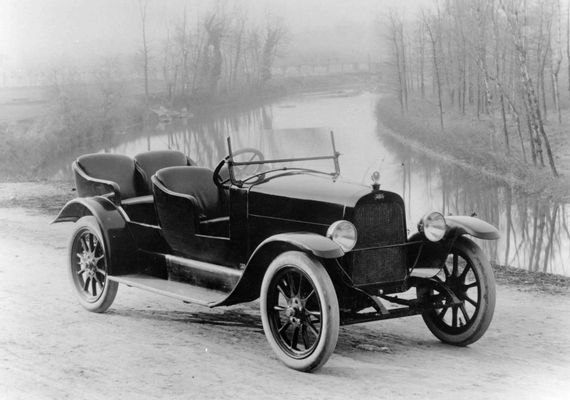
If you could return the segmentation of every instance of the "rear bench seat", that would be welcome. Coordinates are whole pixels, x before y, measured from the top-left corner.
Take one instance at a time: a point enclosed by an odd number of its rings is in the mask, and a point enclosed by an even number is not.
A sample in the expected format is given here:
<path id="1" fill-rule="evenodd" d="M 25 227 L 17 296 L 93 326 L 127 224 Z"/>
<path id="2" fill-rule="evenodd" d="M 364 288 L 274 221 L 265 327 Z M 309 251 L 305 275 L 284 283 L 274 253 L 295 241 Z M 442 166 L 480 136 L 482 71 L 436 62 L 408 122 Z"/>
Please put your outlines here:
<path id="1" fill-rule="evenodd" d="M 191 161 L 181 152 L 170 150 L 154 151 L 137 154 L 134 160 L 126 155 L 103 153 L 81 155 L 72 165 L 79 198 L 100 195 L 109 197 L 117 204 L 122 206 L 132 220 L 157 225 L 156 215 L 155 215 L 150 177 L 159 169 L 166 167 L 184 165 L 190 165 Z"/>

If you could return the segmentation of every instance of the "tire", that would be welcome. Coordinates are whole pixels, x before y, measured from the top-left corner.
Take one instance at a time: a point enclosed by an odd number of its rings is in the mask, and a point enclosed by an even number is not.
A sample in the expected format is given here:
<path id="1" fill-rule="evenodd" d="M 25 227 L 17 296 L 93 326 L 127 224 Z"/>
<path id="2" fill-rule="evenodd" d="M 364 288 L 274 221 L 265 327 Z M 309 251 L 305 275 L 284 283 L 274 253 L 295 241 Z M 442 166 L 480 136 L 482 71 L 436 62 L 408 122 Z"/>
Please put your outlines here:
<path id="1" fill-rule="evenodd" d="M 458 305 L 452 305 L 449 295 L 440 296 L 441 303 L 436 308 L 423 313 L 422 316 L 429 330 L 440 340 L 445 343 L 458 346 L 466 346 L 475 342 L 482 337 L 487 330 L 493 317 L 496 298 L 495 280 L 491 266 L 481 249 L 472 241 L 464 237 L 459 237 L 453 246 L 447 259 L 438 276 L 458 298 L 462 303 Z M 428 301 L 432 295 L 444 294 L 432 288 L 418 287 L 417 292 L 419 300 Z"/>
<path id="2" fill-rule="evenodd" d="M 118 283 L 108 279 L 108 257 L 102 239 L 101 231 L 95 218 L 90 216 L 81 218 L 76 224 L 76 228 L 71 238 L 69 246 L 69 275 L 79 301 L 82 306 L 89 311 L 99 313 L 105 312 L 113 303 L 118 289 Z"/>
<path id="3" fill-rule="evenodd" d="M 338 339 L 340 315 L 337 296 L 331 279 L 320 262 L 307 254 L 296 251 L 289 251 L 278 256 L 269 266 L 263 279 L 260 298 L 260 306 L 264 332 L 272 348 L 280 360 L 290 368 L 301 371 L 313 371 L 324 365 L 334 351 Z"/>

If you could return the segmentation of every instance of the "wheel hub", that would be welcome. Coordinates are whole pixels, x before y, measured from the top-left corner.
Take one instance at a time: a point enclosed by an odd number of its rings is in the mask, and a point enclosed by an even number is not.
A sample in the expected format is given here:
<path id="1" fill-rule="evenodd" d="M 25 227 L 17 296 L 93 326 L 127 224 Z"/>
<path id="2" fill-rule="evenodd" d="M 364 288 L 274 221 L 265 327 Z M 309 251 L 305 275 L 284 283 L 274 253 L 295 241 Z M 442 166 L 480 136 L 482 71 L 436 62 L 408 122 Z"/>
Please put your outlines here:
<path id="1" fill-rule="evenodd" d="M 285 315 L 288 317 L 290 322 L 295 326 L 301 325 L 303 316 L 304 316 L 303 306 L 301 301 L 298 297 L 294 297 L 288 305 L 285 311 Z"/>
<path id="2" fill-rule="evenodd" d="M 95 276 L 96 268 L 96 264 L 94 254 L 90 252 L 83 252 L 80 256 L 80 258 L 79 263 L 82 270 L 84 270 L 88 277 L 93 277 Z"/>

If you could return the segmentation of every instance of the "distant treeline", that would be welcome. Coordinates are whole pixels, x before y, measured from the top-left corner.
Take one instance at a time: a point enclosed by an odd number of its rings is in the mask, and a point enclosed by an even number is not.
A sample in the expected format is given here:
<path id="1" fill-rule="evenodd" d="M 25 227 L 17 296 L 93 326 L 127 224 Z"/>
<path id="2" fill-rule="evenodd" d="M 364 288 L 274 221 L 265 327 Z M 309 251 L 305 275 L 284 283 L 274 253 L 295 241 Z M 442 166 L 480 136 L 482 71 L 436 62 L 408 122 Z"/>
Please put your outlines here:
<path id="1" fill-rule="evenodd" d="M 166 37 L 161 46 L 154 49 L 150 47 L 146 32 L 147 2 L 140 0 L 139 4 L 142 30 L 142 48 L 139 56 L 143 69 L 145 84 L 145 95 L 149 94 L 148 82 L 150 70 L 160 71 L 159 75 L 165 86 L 164 91 L 169 100 L 189 98 L 193 96 L 208 97 L 236 92 L 241 92 L 259 89 L 271 78 L 271 70 L 286 31 L 284 26 L 279 19 L 268 16 L 262 25 L 258 25 L 249 18 L 245 11 L 237 10 L 226 10 L 221 2 L 201 18 L 190 18 L 182 9 L 180 20 L 169 27 Z"/>
<path id="2" fill-rule="evenodd" d="M 548 117 L 562 124 L 561 103 L 569 104 L 570 86 L 565 89 L 560 85 L 562 79 L 567 85 L 570 79 L 570 12 L 566 7 L 562 9 L 560 0 L 434 0 L 433 8 L 421 10 L 414 21 L 407 21 L 397 12 L 390 12 L 387 18 L 392 55 L 390 62 L 394 84 L 402 111 L 408 113 L 412 100 L 437 103 L 440 128 L 445 132 L 447 111 L 489 120 L 489 132 L 482 133 L 489 136 L 491 148 L 520 158 L 526 162 L 549 167 L 554 177 L 558 174 L 545 123 Z"/>

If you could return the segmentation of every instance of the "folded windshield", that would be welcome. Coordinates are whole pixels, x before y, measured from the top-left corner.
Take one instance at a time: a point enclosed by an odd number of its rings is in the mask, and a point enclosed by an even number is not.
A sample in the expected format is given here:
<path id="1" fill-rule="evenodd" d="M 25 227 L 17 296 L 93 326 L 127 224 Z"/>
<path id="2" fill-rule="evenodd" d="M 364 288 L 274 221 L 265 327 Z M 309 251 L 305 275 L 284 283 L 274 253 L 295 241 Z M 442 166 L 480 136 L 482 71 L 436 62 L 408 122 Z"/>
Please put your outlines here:
<path id="1" fill-rule="evenodd" d="M 327 174 L 335 177 L 339 175 L 338 154 L 335 147 L 334 136 L 331 130 L 323 128 L 307 128 L 303 129 L 290 129 L 268 130 L 255 134 L 235 134 L 228 138 L 229 157 L 228 162 L 231 178 L 234 184 L 239 184 L 260 176 L 264 176 L 281 171 L 296 170 L 307 170 Z"/>

